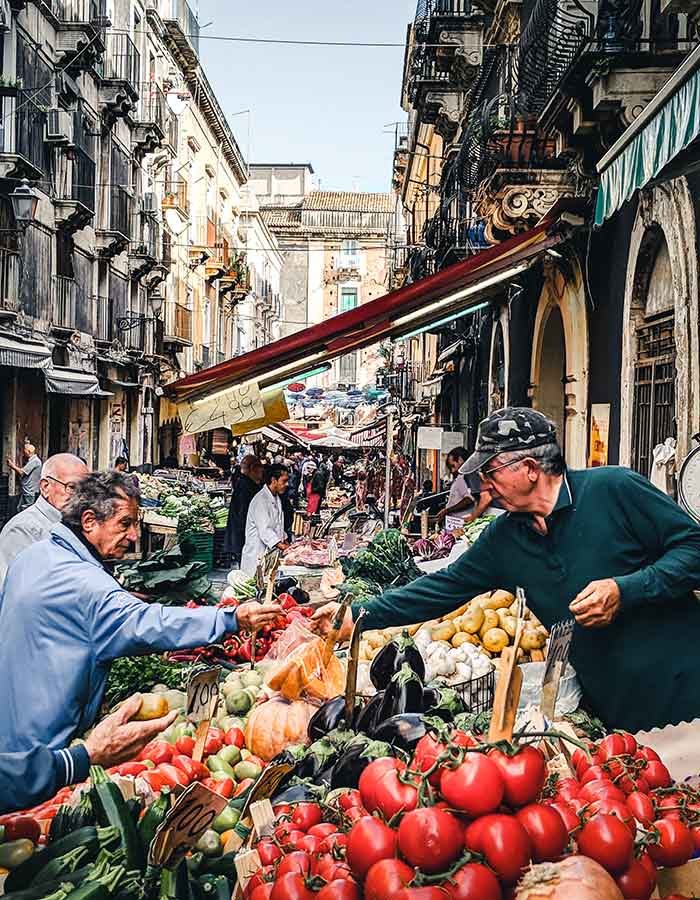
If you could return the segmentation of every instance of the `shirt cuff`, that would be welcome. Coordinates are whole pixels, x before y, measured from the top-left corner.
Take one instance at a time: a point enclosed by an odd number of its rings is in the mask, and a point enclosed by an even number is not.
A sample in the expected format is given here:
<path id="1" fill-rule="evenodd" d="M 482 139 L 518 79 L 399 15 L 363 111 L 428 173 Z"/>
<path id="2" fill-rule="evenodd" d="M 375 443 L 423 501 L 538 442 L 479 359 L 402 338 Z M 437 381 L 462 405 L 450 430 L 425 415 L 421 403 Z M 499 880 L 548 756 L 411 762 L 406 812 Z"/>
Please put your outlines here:
<path id="1" fill-rule="evenodd" d="M 641 570 L 627 575 L 614 578 L 620 590 L 620 600 L 622 609 L 641 605 L 647 602 L 649 591 L 648 577 L 645 570 Z"/>
<path id="2" fill-rule="evenodd" d="M 56 771 L 57 789 L 83 782 L 88 778 L 90 763 L 89 755 L 83 743 L 71 747 L 53 751 Z"/>
<path id="3" fill-rule="evenodd" d="M 223 608 L 225 620 L 225 631 L 228 633 L 235 633 L 239 631 L 239 628 L 237 620 L 237 614 L 235 609 Z"/>

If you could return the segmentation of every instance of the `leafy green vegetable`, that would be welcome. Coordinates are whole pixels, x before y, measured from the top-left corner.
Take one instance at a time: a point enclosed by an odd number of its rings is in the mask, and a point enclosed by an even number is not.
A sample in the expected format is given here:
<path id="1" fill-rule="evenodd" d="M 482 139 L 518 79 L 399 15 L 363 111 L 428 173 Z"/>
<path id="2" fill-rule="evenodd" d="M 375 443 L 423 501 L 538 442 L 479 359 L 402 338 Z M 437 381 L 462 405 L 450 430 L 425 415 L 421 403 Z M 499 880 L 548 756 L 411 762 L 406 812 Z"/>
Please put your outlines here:
<path id="1" fill-rule="evenodd" d="M 214 604 L 218 599 L 212 594 L 212 586 L 207 574 L 208 568 L 204 562 L 188 560 L 178 545 L 171 549 L 154 552 L 148 559 L 126 564 L 120 564 L 115 567 L 115 575 L 126 590 L 147 594 L 165 605 L 184 605 L 191 600 Z"/>
<path id="2" fill-rule="evenodd" d="M 147 655 L 145 656 L 119 658 L 113 662 L 108 676 L 105 694 L 105 701 L 110 707 L 132 695 L 135 691 L 145 691 L 158 684 L 165 684 L 169 689 L 185 690 L 193 667 L 189 664 L 169 662 L 161 655 Z"/>

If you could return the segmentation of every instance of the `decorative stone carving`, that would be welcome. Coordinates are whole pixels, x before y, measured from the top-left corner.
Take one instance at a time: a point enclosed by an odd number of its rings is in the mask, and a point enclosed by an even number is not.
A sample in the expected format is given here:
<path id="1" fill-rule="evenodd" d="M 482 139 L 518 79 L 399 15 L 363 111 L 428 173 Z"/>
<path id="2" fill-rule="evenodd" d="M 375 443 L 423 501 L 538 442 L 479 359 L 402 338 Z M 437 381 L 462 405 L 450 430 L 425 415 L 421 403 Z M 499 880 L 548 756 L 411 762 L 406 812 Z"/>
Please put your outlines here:
<path id="1" fill-rule="evenodd" d="M 655 95 L 662 89 L 673 72 L 673 68 L 669 67 L 664 68 L 658 67 L 646 69 L 612 69 L 607 66 L 603 66 L 596 69 L 588 79 L 592 92 L 593 109 L 595 113 L 617 117 L 620 129 L 623 130 L 631 124 Z"/>
<path id="2" fill-rule="evenodd" d="M 423 121 L 434 123 L 436 132 L 446 141 L 450 141 L 455 137 L 461 121 L 461 100 L 462 94 L 455 91 L 430 91 L 425 95 Z"/>
<path id="3" fill-rule="evenodd" d="M 498 171 L 482 194 L 479 204 L 480 213 L 487 218 L 486 237 L 489 242 L 495 243 L 507 236 L 514 235 L 531 227 L 548 212 L 559 198 L 576 194 L 571 173 L 564 170 L 522 170 L 504 169 Z"/>

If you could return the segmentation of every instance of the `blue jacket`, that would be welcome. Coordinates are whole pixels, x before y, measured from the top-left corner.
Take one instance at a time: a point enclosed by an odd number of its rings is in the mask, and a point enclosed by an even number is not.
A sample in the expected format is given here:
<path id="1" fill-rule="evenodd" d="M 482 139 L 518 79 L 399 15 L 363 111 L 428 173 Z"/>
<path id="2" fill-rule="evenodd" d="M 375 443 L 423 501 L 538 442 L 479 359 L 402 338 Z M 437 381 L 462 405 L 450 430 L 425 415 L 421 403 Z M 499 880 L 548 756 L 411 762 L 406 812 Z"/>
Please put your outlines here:
<path id="1" fill-rule="evenodd" d="M 0 600 L 0 704 L 2 723 L 0 730 L 0 751 L 14 752 L 44 745 L 52 749 L 62 749 L 93 724 L 100 708 L 111 663 L 115 658 L 212 644 L 237 628 L 235 613 L 221 608 L 185 609 L 145 603 L 123 590 L 74 533 L 60 523 L 53 528 L 50 537 L 23 550 L 10 565 Z"/>
<path id="2" fill-rule="evenodd" d="M 88 777 L 90 764 L 88 754 L 83 744 L 77 744 L 73 747 L 60 750 L 51 750 L 43 746 L 38 746 L 30 750 L 13 753 L 0 753 L 0 813 L 7 813 L 30 808 L 50 799 L 63 787 L 85 781 Z"/>

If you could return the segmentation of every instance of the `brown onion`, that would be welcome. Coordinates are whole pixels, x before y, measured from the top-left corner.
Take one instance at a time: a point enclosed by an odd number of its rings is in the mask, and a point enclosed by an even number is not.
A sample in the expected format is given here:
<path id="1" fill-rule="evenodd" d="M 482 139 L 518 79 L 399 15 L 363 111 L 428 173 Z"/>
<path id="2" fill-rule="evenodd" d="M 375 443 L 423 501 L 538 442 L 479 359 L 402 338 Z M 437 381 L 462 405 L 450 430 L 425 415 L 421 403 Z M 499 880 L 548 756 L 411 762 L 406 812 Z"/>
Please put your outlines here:
<path id="1" fill-rule="evenodd" d="M 623 896 L 615 882 L 602 866 L 585 856 L 571 856 L 557 863 L 544 863 L 533 866 L 523 877 L 517 886 L 516 900 L 623 900 Z"/>

